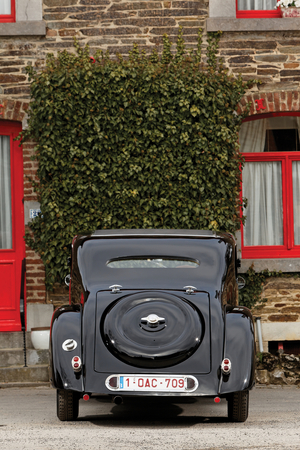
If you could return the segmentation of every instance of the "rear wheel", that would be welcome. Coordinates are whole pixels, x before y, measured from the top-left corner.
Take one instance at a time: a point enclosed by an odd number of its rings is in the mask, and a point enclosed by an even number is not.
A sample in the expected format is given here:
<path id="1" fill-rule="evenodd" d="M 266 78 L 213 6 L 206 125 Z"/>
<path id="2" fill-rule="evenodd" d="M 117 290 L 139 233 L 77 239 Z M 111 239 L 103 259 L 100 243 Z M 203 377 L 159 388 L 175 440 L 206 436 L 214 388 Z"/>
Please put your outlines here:
<path id="1" fill-rule="evenodd" d="M 62 421 L 71 421 L 76 420 L 78 416 L 79 404 L 79 397 L 77 393 L 72 391 L 65 390 L 61 390 L 57 389 L 57 417 Z"/>
<path id="2" fill-rule="evenodd" d="M 249 402 L 249 391 L 239 391 L 241 392 L 236 392 L 230 395 L 227 400 L 228 402 L 228 417 L 230 421 L 235 422 L 245 422 L 248 416 Z"/>

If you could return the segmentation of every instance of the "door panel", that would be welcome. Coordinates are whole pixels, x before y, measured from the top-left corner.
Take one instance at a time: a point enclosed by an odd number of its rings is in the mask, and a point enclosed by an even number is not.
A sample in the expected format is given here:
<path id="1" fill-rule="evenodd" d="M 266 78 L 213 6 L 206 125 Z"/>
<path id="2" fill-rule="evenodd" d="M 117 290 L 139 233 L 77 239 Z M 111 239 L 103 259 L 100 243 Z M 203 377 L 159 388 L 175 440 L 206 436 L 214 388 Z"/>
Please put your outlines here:
<path id="1" fill-rule="evenodd" d="M 19 146 L 19 143 L 14 141 L 21 130 L 21 125 L 17 123 L 4 121 L 0 121 L 0 188 L 1 192 L 0 207 L 0 331 L 21 331 L 20 312 L 20 299 L 22 259 L 25 257 L 24 228 L 23 187 L 23 161 L 22 150 Z"/>

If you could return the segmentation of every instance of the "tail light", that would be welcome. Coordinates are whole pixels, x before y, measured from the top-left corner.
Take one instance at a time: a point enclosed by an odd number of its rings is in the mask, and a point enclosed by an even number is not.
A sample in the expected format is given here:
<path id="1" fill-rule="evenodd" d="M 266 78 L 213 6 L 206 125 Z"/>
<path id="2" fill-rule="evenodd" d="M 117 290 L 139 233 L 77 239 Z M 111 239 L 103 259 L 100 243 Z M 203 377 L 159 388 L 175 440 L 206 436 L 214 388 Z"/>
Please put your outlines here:
<path id="1" fill-rule="evenodd" d="M 79 356 L 75 356 L 72 358 L 72 362 L 71 362 L 73 370 L 75 371 L 73 372 L 80 372 L 82 368 L 82 364 L 81 360 Z"/>
<path id="2" fill-rule="evenodd" d="M 224 375 L 228 375 L 231 371 L 231 362 L 228 358 L 224 358 L 221 364 L 221 370 Z"/>

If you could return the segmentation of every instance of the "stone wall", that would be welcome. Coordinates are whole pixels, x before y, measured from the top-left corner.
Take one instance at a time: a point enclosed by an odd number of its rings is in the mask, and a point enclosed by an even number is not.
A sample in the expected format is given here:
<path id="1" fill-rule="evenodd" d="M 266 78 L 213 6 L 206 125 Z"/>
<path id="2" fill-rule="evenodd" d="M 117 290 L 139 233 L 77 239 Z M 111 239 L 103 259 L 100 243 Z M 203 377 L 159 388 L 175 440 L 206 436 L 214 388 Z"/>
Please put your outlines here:
<path id="1" fill-rule="evenodd" d="M 261 325 L 263 345 L 263 351 L 268 352 L 269 348 L 268 343 L 272 341 L 300 341 L 300 277 L 273 277 L 267 279 L 264 285 L 262 296 L 265 302 L 259 305 L 252 311 L 255 317 L 261 317 Z"/>
<path id="2" fill-rule="evenodd" d="M 283 385 L 300 385 L 300 357 L 298 356 L 286 354 L 272 355 L 268 353 L 263 353 L 257 357 L 256 366 L 256 380 L 258 384 L 263 384 L 270 385 L 268 384 Z"/>
<path id="3" fill-rule="evenodd" d="M 135 41 L 149 53 L 154 46 L 161 50 L 162 34 L 167 33 L 175 42 L 179 26 L 184 26 L 184 37 L 188 47 L 195 48 L 199 26 L 205 29 L 209 0 L 173 1 L 151 0 L 43 0 L 43 18 L 46 25 L 46 34 L 21 36 L 12 35 L 0 27 L 0 100 L 4 107 L 1 111 L 0 120 L 14 120 L 22 122 L 26 126 L 26 112 L 29 100 L 29 81 L 24 69 L 29 64 L 39 68 L 43 67 L 47 52 L 55 53 L 65 49 L 73 51 L 73 37 L 77 38 L 81 44 L 89 43 L 91 55 L 98 49 L 109 50 L 112 54 L 118 52 L 126 56 Z M 237 108 L 242 111 L 247 101 L 252 100 L 251 114 L 258 114 L 276 111 L 300 111 L 300 92 L 299 88 L 300 76 L 300 31 L 238 32 L 224 32 L 221 39 L 219 53 L 232 73 L 236 74 L 241 73 L 245 79 L 259 78 L 262 84 L 253 87 Z M 43 266 L 39 258 L 31 250 L 27 248 L 27 302 L 45 302 L 45 293 L 43 281 Z M 27 143 L 23 145 L 24 163 L 24 200 L 28 202 L 37 200 L 27 176 L 35 176 L 36 166 L 31 159 L 34 147 L 34 143 Z M 298 307 L 295 302 L 282 307 L 276 306 L 279 302 L 276 295 L 272 301 L 272 294 L 261 313 L 264 321 L 271 323 L 270 317 L 296 316 L 296 311 L 285 311 L 284 308 Z M 264 108 L 258 111 L 255 101 L 262 98 Z M 51 295 L 46 298 L 51 301 Z"/>
<path id="4" fill-rule="evenodd" d="M 255 78 L 261 80 L 261 84 L 257 86 L 258 91 L 289 91 L 294 90 L 299 91 L 300 71 L 300 31 L 286 32 L 251 32 L 237 33 L 224 32 L 223 36 L 220 43 L 220 54 L 224 59 L 227 65 L 234 74 L 242 73 L 243 79 L 247 80 Z"/>
<path id="5" fill-rule="evenodd" d="M 27 63 L 42 67 L 47 53 L 72 48 L 74 36 L 83 44 L 89 43 L 92 55 L 98 48 L 127 55 L 134 41 L 149 53 L 154 46 L 161 48 L 162 36 L 166 32 L 175 42 L 179 26 L 184 26 L 184 36 L 188 47 L 195 47 L 199 27 L 205 28 L 205 21 L 208 15 L 208 1 L 164 1 L 154 0 L 150 1 L 100 0 L 44 0 L 43 9 L 43 17 L 46 24 L 46 35 L 37 37 L 0 36 L 0 93 L 6 97 L 19 99 L 29 98 L 29 84 L 24 70 Z M 299 90 L 300 72 L 299 63 L 300 31 L 281 31 L 279 32 L 224 32 L 220 44 L 220 54 L 233 74 L 241 73 L 245 79 L 257 78 L 263 82 L 252 91 Z"/>
<path id="6" fill-rule="evenodd" d="M 266 303 L 256 308 L 254 312 L 262 317 L 262 321 L 267 322 L 300 322 L 300 278 L 280 278 L 273 277 L 266 280 L 264 287 L 262 297 L 266 299 Z"/>

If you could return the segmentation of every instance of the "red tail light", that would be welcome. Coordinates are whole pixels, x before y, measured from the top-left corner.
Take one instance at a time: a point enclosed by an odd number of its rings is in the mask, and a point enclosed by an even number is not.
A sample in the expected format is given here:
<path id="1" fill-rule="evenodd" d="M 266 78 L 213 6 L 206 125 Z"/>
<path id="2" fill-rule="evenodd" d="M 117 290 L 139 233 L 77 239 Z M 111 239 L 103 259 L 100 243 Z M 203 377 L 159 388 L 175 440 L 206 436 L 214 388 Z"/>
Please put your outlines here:
<path id="1" fill-rule="evenodd" d="M 224 375 L 229 375 L 229 374 L 231 371 L 231 362 L 228 358 L 224 358 L 224 359 L 221 364 L 221 370 Z"/>
<path id="2" fill-rule="evenodd" d="M 80 372 L 82 368 L 82 364 L 81 360 L 79 356 L 75 356 L 72 358 L 71 365 L 72 363 L 72 367 L 74 371 L 75 372 Z"/>

